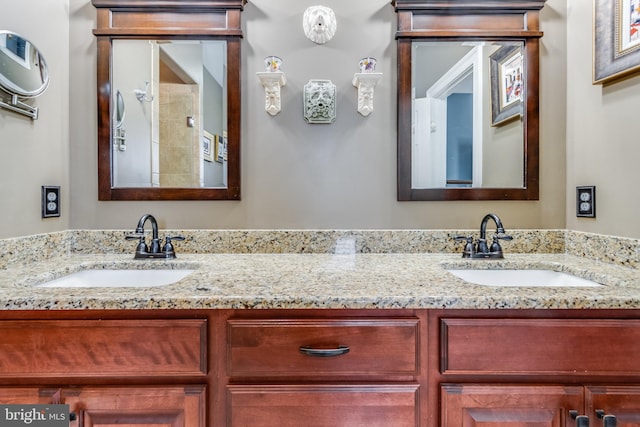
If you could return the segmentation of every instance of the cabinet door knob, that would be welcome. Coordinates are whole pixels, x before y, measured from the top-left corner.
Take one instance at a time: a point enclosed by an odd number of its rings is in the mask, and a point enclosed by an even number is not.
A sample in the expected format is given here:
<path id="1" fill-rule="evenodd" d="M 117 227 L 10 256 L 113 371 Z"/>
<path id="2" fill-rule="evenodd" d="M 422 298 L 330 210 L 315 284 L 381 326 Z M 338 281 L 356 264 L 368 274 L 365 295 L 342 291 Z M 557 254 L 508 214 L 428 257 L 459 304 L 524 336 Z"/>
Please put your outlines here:
<path id="1" fill-rule="evenodd" d="M 331 357 L 343 355 L 349 352 L 350 348 L 344 345 L 341 345 L 336 348 L 328 349 L 322 349 L 314 348 L 310 346 L 301 346 L 299 349 L 300 352 L 306 355 L 316 357 Z"/>
<path id="2" fill-rule="evenodd" d="M 596 412 L 597 417 L 603 420 L 603 427 L 617 427 L 617 420 L 615 416 L 613 415 L 607 415 L 604 410 L 598 409 L 594 412 Z"/>
<path id="3" fill-rule="evenodd" d="M 585 415 L 579 415 L 578 411 L 576 410 L 570 410 L 569 413 L 572 418 L 576 420 L 576 427 L 589 427 L 589 417 Z"/>

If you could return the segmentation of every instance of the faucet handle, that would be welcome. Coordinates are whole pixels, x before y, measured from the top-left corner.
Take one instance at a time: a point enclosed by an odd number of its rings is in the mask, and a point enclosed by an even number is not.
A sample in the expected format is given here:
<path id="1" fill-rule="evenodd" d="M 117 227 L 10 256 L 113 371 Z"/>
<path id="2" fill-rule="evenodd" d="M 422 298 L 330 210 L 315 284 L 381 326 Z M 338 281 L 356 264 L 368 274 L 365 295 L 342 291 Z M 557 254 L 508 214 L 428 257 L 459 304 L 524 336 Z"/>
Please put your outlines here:
<path id="1" fill-rule="evenodd" d="M 136 233 L 129 235 L 125 236 L 126 241 L 127 240 L 139 240 L 139 244 L 137 245 L 136 252 L 142 253 L 148 251 L 148 247 L 145 242 L 145 237 L 144 233 Z"/>
<path id="2" fill-rule="evenodd" d="M 174 248 L 172 242 L 172 240 L 179 241 L 183 241 L 186 239 L 182 236 L 166 236 L 165 241 L 165 243 L 162 249 L 162 252 L 170 256 L 175 257 L 175 253 Z"/>
<path id="3" fill-rule="evenodd" d="M 184 241 L 185 239 L 185 237 L 181 236 L 177 235 L 179 236 L 166 236 L 165 238 L 166 244 L 165 242 L 165 247 L 168 245 L 172 246 L 172 241 Z"/>
<path id="4" fill-rule="evenodd" d="M 463 252 L 463 258 L 467 258 L 471 256 L 475 251 L 475 249 L 473 243 L 473 237 L 471 236 L 461 236 L 459 235 L 454 237 L 454 240 L 458 241 L 462 241 L 466 242 Z"/>
<path id="5" fill-rule="evenodd" d="M 505 233 L 498 233 L 493 236 L 493 241 L 491 246 L 490 249 L 491 252 L 502 252 L 502 249 L 499 243 L 499 240 L 511 241 L 514 238 L 512 236 L 504 234 Z"/>

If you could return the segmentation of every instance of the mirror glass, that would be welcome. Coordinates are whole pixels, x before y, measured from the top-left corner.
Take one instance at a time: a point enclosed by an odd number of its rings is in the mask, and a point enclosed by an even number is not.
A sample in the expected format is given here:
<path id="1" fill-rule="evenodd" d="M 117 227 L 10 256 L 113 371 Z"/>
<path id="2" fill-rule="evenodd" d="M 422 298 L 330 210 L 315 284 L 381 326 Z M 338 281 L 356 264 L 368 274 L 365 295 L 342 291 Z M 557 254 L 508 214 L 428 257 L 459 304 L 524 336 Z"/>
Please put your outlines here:
<path id="1" fill-rule="evenodd" d="M 468 41 L 412 41 L 411 83 L 412 107 L 411 132 L 411 189 L 466 188 L 523 188 L 525 184 L 525 154 L 523 100 L 526 95 L 524 68 L 523 42 L 466 40 Z"/>
<path id="2" fill-rule="evenodd" d="M 112 66 L 111 83 L 113 98 L 111 105 L 112 110 L 111 184 L 113 188 L 227 188 L 227 42 L 223 40 L 168 39 L 164 40 L 114 39 L 112 43 Z M 126 117 L 123 111 L 126 104 Z"/>
<path id="3" fill-rule="evenodd" d="M 23 98 L 35 97 L 39 95 L 47 88 L 49 81 L 49 77 L 46 63 L 42 55 L 34 45 L 24 38 L 14 33 L 7 31 L 0 31 L 0 88 L 12 95 L 16 95 Z"/>

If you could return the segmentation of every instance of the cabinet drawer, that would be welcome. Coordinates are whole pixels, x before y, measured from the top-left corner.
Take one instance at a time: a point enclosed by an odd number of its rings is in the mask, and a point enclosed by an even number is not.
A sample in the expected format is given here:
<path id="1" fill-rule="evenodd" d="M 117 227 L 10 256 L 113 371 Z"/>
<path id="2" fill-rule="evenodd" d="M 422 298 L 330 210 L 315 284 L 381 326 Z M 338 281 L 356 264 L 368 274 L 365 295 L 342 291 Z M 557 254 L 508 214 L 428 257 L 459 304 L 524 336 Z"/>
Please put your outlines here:
<path id="1" fill-rule="evenodd" d="M 414 427 L 419 425 L 418 385 L 413 384 L 405 385 L 307 385 L 292 386 L 286 385 L 262 386 L 228 386 L 227 395 L 230 411 L 228 426 L 233 427 L 249 426 L 260 427 L 302 426 L 309 427 L 342 426 L 392 427 Z"/>
<path id="2" fill-rule="evenodd" d="M 445 374 L 477 374 L 516 375 L 525 374 L 548 375 L 640 375 L 640 358 L 634 356 L 640 353 L 640 320 L 552 319 L 451 319 L 443 318 L 441 322 L 441 372 Z"/>
<path id="3" fill-rule="evenodd" d="M 36 377 L 53 376 L 76 377 L 152 376 L 206 376 L 206 319 L 184 320 L 167 320 L 102 320 L 0 321 L 0 377 Z"/>
<path id="4" fill-rule="evenodd" d="M 294 375 L 312 376 L 323 375 L 416 375 L 418 370 L 419 320 L 415 318 L 398 318 L 394 319 L 272 319 L 258 320 L 240 319 L 228 321 L 228 367 L 230 376 L 268 377 Z M 301 351 L 302 346 L 309 348 L 310 355 Z M 333 354 L 342 353 L 331 357 L 321 357 Z"/>

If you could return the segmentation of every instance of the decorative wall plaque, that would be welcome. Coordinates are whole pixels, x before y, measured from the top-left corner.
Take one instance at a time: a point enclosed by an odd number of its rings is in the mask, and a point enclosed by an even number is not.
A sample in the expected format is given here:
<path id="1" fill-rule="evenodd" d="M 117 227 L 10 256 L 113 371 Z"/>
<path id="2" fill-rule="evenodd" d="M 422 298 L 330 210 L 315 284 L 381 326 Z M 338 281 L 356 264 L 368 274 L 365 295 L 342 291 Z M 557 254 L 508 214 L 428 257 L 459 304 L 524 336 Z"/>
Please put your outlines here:
<path id="1" fill-rule="evenodd" d="M 318 44 L 323 44 L 329 41 L 335 34 L 337 27 L 337 22 L 335 14 L 331 8 L 323 6 L 312 6 L 307 8 L 303 16 L 303 29 L 307 38 Z"/>
<path id="2" fill-rule="evenodd" d="M 304 87 L 304 97 L 303 101 L 304 115 L 305 120 L 309 123 L 332 123 L 336 117 L 336 85 L 329 80 L 310 80 Z"/>

